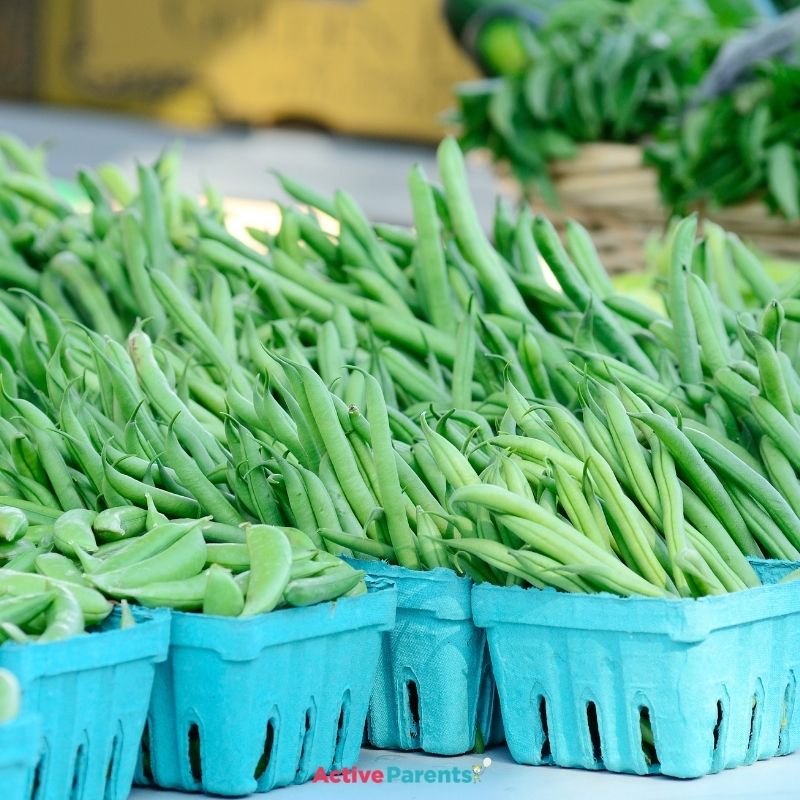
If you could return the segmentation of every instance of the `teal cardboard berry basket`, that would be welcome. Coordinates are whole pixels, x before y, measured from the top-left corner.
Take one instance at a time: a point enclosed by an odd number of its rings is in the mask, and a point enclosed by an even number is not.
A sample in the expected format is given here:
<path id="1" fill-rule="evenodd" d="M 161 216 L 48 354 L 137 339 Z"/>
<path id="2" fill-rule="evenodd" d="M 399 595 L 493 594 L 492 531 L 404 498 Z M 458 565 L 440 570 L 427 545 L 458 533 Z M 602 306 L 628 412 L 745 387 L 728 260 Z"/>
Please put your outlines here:
<path id="1" fill-rule="evenodd" d="M 117 610 L 94 632 L 64 640 L 43 644 L 4 643 L 0 649 L 0 667 L 13 671 L 20 683 L 25 712 L 36 714 L 41 720 L 42 740 L 32 769 L 27 772 L 25 797 L 34 800 L 127 800 L 130 793 L 142 733 L 148 709 L 156 663 L 166 658 L 169 632 L 168 612 L 134 609 L 136 625 L 120 630 L 120 615 Z"/>
<path id="2" fill-rule="evenodd" d="M 25 715 L 13 721 L 0 725 L 0 786 L 5 800 L 29 800 L 30 796 L 28 783 L 38 761 L 41 748 L 41 722 L 37 715 Z"/>
<path id="3" fill-rule="evenodd" d="M 689 779 L 800 749 L 800 712 L 797 698 L 800 658 L 800 581 L 755 588 L 723 596 L 680 600 L 569 594 L 546 590 L 476 586 L 472 592 L 475 623 L 486 628 L 494 674 L 497 681 L 507 741 L 512 757 L 519 763 L 595 769 L 641 774 L 656 773 Z"/>
<path id="4" fill-rule="evenodd" d="M 325 772 L 355 765 L 358 758 L 382 634 L 394 624 L 396 592 L 387 582 L 370 582 L 369 593 L 315 606 L 280 610 L 248 618 L 230 618 L 172 612 L 170 656 L 157 672 L 137 776 L 138 783 L 225 796 L 240 796 L 310 780 L 321 767 Z"/>
<path id="5" fill-rule="evenodd" d="M 377 561 L 352 561 L 353 565 L 373 576 L 393 581 L 398 590 L 397 624 L 383 640 L 369 710 L 366 736 L 368 744 L 382 749 L 417 750 L 440 755 L 456 755 L 474 750 L 477 730 L 486 745 L 503 742 L 502 724 L 484 631 L 473 624 L 471 601 L 472 581 L 443 568 L 426 571 L 411 570 Z"/>

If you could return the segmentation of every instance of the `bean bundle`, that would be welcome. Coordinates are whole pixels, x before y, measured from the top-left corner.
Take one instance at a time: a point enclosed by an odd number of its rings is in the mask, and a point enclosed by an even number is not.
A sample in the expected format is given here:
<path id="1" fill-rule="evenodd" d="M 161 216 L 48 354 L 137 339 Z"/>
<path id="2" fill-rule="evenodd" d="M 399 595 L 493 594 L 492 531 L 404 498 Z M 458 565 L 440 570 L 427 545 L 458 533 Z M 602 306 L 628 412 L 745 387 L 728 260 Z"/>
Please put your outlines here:
<path id="1" fill-rule="evenodd" d="M 758 584 L 746 556 L 800 557 L 800 488 L 797 477 L 798 325 L 793 287 L 776 287 L 743 244 L 712 227 L 697 245 L 693 217 L 673 231 L 665 315 L 614 292 L 585 230 L 573 223 L 564 246 L 547 220 L 499 206 L 492 243 L 478 225 L 457 144 L 447 139 L 439 149 L 440 187 L 415 167 L 409 177 L 415 229 L 371 223 L 346 192 L 327 198 L 284 177 L 282 186 L 301 205 L 284 207 L 278 234 L 251 230 L 261 249 L 229 234 L 213 193 L 200 205 L 177 191 L 177 153 L 167 151 L 154 167 L 139 167 L 136 189 L 110 167 L 78 176 L 91 202 L 86 212 L 68 208 L 46 180 L 36 156 L 7 139 L 0 141 L 8 163 L 0 178 L 0 313 L 2 487 L 10 521 L 21 510 L 7 569 L 51 585 L 74 568 L 87 589 L 111 598 L 218 614 L 251 614 L 363 592 L 362 574 L 338 559 L 342 554 L 390 560 L 410 568 L 451 567 L 480 581 L 661 597 L 715 594 Z M 337 219 L 337 236 L 322 232 L 320 213 Z"/>

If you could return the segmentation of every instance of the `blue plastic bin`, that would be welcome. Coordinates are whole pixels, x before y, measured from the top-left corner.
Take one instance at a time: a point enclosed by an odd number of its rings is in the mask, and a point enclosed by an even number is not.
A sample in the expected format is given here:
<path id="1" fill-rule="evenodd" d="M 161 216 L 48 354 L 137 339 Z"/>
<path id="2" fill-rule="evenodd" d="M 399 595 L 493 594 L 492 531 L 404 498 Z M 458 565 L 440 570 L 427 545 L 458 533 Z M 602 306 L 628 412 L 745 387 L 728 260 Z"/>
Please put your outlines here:
<path id="1" fill-rule="evenodd" d="M 4 800 L 29 800 L 28 783 L 38 761 L 41 748 L 41 722 L 37 715 L 26 715 L 14 721 L 0 725 L 0 787 Z"/>
<path id="2" fill-rule="evenodd" d="M 358 758 L 382 633 L 395 623 L 396 590 L 384 582 L 371 584 L 369 593 L 316 606 L 281 610 L 254 617 L 237 619 L 173 612 L 170 655 L 157 672 L 137 782 L 170 788 L 230 796 L 245 795 L 311 779 L 321 766 L 326 771 L 354 765 Z"/>
<path id="3" fill-rule="evenodd" d="M 127 800 L 131 787 L 142 733 L 148 709 L 156 662 L 164 660 L 168 649 L 169 612 L 134 609 L 137 625 L 121 630 L 119 612 L 115 611 L 96 632 L 63 641 L 41 644 L 3 644 L 0 648 L 0 666 L 13 672 L 20 682 L 25 710 L 39 715 L 42 723 L 42 748 L 34 771 L 29 777 L 25 796 L 37 800 Z"/>
<path id="4" fill-rule="evenodd" d="M 473 613 L 476 624 L 486 627 L 509 749 L 516 762 L 644 774 L 656 772 L 682 778 L 696 777 L 800 749 L 800 711 L 797 707 L 797 684 L 800 673 L 800 583 L 788 583 L 695 600 L 671 600 L 568 594 L 547 590 L 477 586 L 473 591 Z M 642 735 L 643 722 L 651 725 L 652 742 Z"/>
<path id="5" fill-rule="evenodd" d="M 433 754 L 454 755 L 471 751 L 475 745 L 476 727 L 480 728 L 486 744 L 502 742 L 503 738 L 497 695 L 489 661 L 485 632 L 473 624 L 471 602 L 472 581 L 446 568 L 423 572 L 390 565 L 384 562 L 350 560 L 352 564 L 373 576 L 390 580 L 396 585 L 398 594 L 397 620 L 394 629 L 384 637 L 371 699 L 366 736 L 369 744 L 383 749 L 420 750 Z"/>

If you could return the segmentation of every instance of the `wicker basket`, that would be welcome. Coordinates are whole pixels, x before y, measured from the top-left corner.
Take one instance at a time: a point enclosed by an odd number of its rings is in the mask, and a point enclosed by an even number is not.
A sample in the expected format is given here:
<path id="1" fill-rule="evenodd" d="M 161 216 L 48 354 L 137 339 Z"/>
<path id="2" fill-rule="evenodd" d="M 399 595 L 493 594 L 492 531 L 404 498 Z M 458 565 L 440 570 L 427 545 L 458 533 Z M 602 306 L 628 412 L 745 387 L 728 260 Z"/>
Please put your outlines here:
<path id="1" fill-rule="evenodd" d="M 578 220 L 590 231 L 604 264 L 611 271 L 629 271 L 643 268 L 645 247 L 648 238 L 663 232 L 670 214 L 661 204 L 655 170 L 642 165 L 642 149 L 636 145 L 605 143 L 593 143 L 581 146 L 577 158 L 556 162 L 552 166 L 552 174 L 561 206 L 554 209 L 537 200 L 533 201 L 536 210 L 547 214 L 559 227 L 569 218 Z M 726 208 L 710 210 L 697 208 L 701 215 L 736 233 L 749 243 L 773 257 L 800 260 L 800 223 L 791 223 L 780 217 L 771 215 L 763 203 L 756 199 L 746 203 Z"/>

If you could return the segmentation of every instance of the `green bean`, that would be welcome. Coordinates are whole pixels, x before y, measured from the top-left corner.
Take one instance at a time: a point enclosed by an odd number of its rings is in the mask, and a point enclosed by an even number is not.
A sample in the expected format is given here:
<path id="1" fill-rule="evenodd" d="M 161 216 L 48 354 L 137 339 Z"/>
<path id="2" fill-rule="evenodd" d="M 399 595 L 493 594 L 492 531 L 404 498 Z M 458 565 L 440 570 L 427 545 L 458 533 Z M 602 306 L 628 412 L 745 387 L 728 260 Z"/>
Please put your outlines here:
<path id="1" fill-rule="evenodd" d="M 652 413 L 631 414 L 634 419 L 639 420 L 652 429 L 672 455 L 681 471 L 688 476 L 694 486 L 715 513 L 731 537 L 744 554 L 757 557 L 759 551 L 758 546 L 750 534 L 739 512 L 717 476 L 704 461 L 703 457 L 683 432 L 678 429 L 671 421 Z"/>
<path id="2" fill-rule="evenodd" d="M 418 282 L 417 290 L 421 297 L 429 319 L 436 328 L 449 332 L 455 331 L 455 322 L 443 248 L 441 242 L 440 222 L 436 210 L 433 192 L 420 165 L 414 165 L 409 174 L 409 187 L 417 236 L 415 255 Z"/>
<path id="3" fill-rule="evenodd" d="M 392 546 L 399 564 L 415 570 L 420 566 L 413 538 L 402 502 L 402 493 L 391 438 L 388 416 L 385 403 L 377 381 L 368 376 L 366 389 L 367 415 L 371 431 L 371 442 L 375 459 L 378 494 L 383 507 Z"/>
<path id="4" fill-rule="evenodd" d="M 755 332 L 747 331 L 754 349 L 760 377 L 762 392 L 765 398 L 792 423 L 796 425 L 794 410 L 783 373 L 777 350 L 766 337 Z"/>
<path id="5" fill-rule="evenodd" d="M 470 197 L 462 154 L 455 140 L 447 137 L 439 146 L 437 153 L 439 169 L 445 189 L 447 207 L 459 246 L 479 274 L 481 283 L 485 291 L 491 295 L 502 312 L 518 319 L 529 319 L 530 315 L 524 301 L 504 267 L 499 263 L 497 255 L 485 235 Z"/>
<path id="6" fill-rule="evenodd" d="M 727 335 L 718 308 L 718 303 L 714 300 L 708 287 L 699 276 L 690 273 L 687 277 L 687 291 L 690 309 L 693 318 L 702 356 L 711 374 L 715 374 L 718 370 L 728 366 L 731 359 Z"/>

